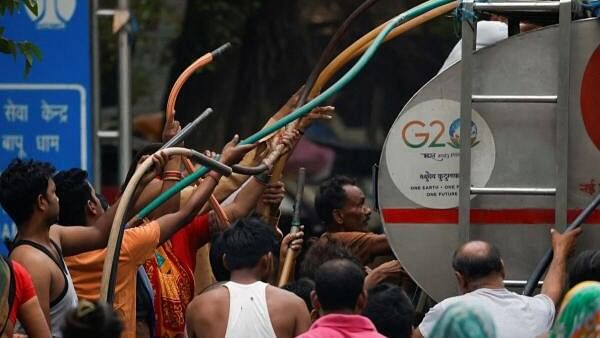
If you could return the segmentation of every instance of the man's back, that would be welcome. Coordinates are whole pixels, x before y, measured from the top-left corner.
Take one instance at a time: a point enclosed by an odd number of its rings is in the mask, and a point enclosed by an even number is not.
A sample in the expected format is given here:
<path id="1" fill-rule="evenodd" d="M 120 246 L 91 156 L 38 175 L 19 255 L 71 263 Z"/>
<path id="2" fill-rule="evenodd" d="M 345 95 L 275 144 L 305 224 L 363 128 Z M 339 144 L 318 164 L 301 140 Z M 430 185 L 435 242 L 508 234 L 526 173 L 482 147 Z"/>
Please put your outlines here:
<path id="1" fill-rule="evenodd" d="M 536 337 L 550 330 L 554 317 L 555 309 L 553 302 L 548 296 L 540 294 L 534 297 L 522 296 L 504 289 L 493 289 L 481 288 L 463 295 L 446 299 L 435 306 L 428 312 L 419 327 L 419 331 L 427 338 L 430 334 L 435 324 L 450 305 L 458 303 L 474 304 L 486 309 L 491 316 L 496 327 L 497 338 L 523 338 Z"/>
<path id="2" fill-rule="evenodd" d="M 307 330 L 310 324 L 309 314 L 305 304 L 300 298 L 289 292 L 260 282 L 255 282 L 251 284 L 244 284 L 229 282 L 224 285 L 206 292 L 196 297 L 188 307 L 186 322 L 188 323 L 188 336 L 193 337 L 293 337 Z"/>

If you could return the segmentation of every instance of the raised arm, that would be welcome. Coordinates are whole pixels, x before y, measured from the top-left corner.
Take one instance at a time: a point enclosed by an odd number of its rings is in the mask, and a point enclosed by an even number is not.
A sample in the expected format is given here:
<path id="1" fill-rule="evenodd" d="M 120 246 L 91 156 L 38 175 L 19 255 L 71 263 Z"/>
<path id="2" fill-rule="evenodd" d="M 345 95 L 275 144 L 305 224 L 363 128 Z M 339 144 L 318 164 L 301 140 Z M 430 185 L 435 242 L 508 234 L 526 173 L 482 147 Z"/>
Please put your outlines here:
<path id="1" fill-rule="evenodd" d="M 119 200 L 107 209 L 94 224 L 87 226 L 67 226 L 53 225 L 50 230 L 51 237 L 59 241 L 64 256 L 71 256 L 79 253 L 106 247 L 107 242 L 113 220 L 120 201 Z M 152 171 L 144 175 L 140 181 L 132 197 L 133 201 L 137 200 L 144 189 L 162 170 L 167 160 L 165 156 L 155 158 L 160 162 L 154 166 Z"/>
<path id="2" fill-rule="evenodd" d="M 158 193 L 162 193 L 176 184 L 179 179 L 181 179 L 181 156 L 171 156 L 165 166 L 163 171 L 162 180 L 154 180 L 161 183 Z M 180 193 L 178 192 L 160 206 L 150 213 L 149 218 L 151 219 L 155 219 L 165 214 L 176 212 L 180 206 Z M 172 139 L 181 129 L 180 123 L 176 120 L 167 119 L 164 126 L 162 136 L 162 142 L 165 143 Z M 153 196 L 157 193 L 150 190 L 149 194 Z M 148 202 L 142 201 L 141 206 L 145 206 Z M 184 146 L 180 143 L 179 148 Z M 143 198 L 140 195 L 140 200 Z"/>
<path id="3" fill-rule="evenodd" d="M 211 170 L 206 178 L 195 190 L 190 197 L 187 203 L 180 208 L 177 212 L 165 215 L 157 219 L 161 229 L 160 240 L 160 244 L 167 240 L 178 230 L 185 225 L 189 223 L 198 212 L 207 200 L 220 179 L 221 175 Z M 239 162 L 246 152 L 250 151 L 255 145 L 237 145 L 239 141 L 239 137 L 237 134 L 224 148 L 222 152 L 221 159 L 222 163 L 229 165 Z"/>
<path id="4" fill-rule="evenodd" d="M 250 214 L 250 213 L 257 205 L 261 196 L 267 187 L 268 183 L 268 178 L 263 173 L 250 179 L 240 190 L 231 204 L 224 206 L 224 210 L 230 221 L 233 221 Z M 300 134 L 297 130 L 291 130 L 283 133 L 278 142 L 284 145 L 289 150 Z M 271 192 L 268 203 L 276 197 L 271 195 L 278 193 L 276 192 Z M 279 184 L 271 190 L 278 190 Z"/>
<path id="5" fill-rule="evenodd" d="M 559 306 L 565 286 L 567 271 L 566 273 L 567 260 L 572 253 L 574 252 L 576 244 L 576 239 L 581 233 L 581 228 L 578 228 L 561 234 L 554 229 L 551 229 L 552 244 L 553 250 L 553 257 L 544 281 L 541 293 L 546 295 L 554 302 L 555 306 Z"/>

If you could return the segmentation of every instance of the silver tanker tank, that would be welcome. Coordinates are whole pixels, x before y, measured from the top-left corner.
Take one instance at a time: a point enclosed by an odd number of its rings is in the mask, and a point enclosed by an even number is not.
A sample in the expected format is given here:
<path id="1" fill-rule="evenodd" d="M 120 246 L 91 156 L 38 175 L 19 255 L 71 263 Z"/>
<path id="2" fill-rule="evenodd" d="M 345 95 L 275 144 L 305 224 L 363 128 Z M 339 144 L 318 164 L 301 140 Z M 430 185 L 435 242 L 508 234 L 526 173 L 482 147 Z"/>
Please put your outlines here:
<path id="1" fill-rule="evenodd" d="M 458 184 L 460 121 L 460 78 L 461 64 L 457 63 L 434 78 L 416 93 L 401 111 L 390 130 L 382 152 L 378 180 L 378 197 L 380 213 L 385 230 L 396 255 L 413 279 L 436 301 L 456 294 L 457 290 L 451 267 L 451 254 L 463 241 L 458 223 Z M 471 131 L 472 158 L 471 185 L 481 187 L 553 187 L 555 180 L 555 150 L 556 144 L 555 103 L 473 103 Z M 586 19 L 572 22 L 569 114 L 568 165 L 568 217 L 571 221 L 600 190 L 600 19 Z M 526 280 L 541 257 L 550 246 L 549 228 L 554 224 L 554 196 L 507 196 L 473 195 L 471 202 L 471 238 L 490 241 L 499 247 L 505 262 L 508 280 Z M 557 25 L 517 35 L 474 53 L 473 92 L 488 94 L 542 95 L 556 94 L 558 83 Z M 600 212 L 596 211 L 590 217 L 578 242 L 578 249 L 598 248 L 600 241 Z"/>

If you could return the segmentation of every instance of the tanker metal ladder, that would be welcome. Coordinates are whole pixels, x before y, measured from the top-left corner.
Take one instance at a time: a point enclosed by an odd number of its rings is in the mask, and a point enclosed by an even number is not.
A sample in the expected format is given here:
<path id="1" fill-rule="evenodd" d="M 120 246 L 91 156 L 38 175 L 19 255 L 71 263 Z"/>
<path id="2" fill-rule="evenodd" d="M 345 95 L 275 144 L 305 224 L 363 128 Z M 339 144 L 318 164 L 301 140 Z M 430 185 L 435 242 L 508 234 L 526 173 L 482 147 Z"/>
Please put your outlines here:
<path id="1" fill-rule="evenodd" d="M 477 23 L 466 20 L 462 20 L 462 38 L 460 135 L 470 135 L 472 104 L 476 102 L 497 102 L 518 104 L 543 103 L 555 105 L 556 135 L 555 144 L 555 187 L 471 187 L 471 143 L 469 137 L 460 137 L 459 192 L 459 222 L 462 240 L 469 241 L 471 232 L 470 225 L 471 195 L 555 195 L 555 228 L 562 230 L 567 223 L 567 185 L 569 114 L 571 34 L 571 0 L 492 2 L 475 2 L 471 0 L 462 1 L 463 10 L 467 13 L 477 13 L 483 11 L 506 15 L 515 14 L 520 18 L 525 18 L 529 15 L 550 14 L 559 15 L 558 41 L 558 78 L 557 93 L 542 93 L 538 95 L 519 95 L 519 93 L 504 93 L 500 95 L 481 95 L 473 94 L 472 80 L 473 74 L 473 52 L 475 45 Z M 522 286 L 526 281 L 511 281 L 510 286 Z M 515 22 L 509 19 L 509 31 L 514 32 Z"/>

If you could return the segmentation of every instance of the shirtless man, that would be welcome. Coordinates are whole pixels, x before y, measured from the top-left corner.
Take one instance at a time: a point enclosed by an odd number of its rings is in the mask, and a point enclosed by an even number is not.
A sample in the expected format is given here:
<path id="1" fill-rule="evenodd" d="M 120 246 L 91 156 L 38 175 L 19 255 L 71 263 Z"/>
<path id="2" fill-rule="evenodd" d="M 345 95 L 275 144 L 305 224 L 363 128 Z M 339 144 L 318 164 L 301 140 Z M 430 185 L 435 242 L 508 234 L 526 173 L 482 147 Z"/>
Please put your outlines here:
<path id="1" fill-rule="evenodd" d="M 294 337 L 306 331 L 310 325 L 309 313 L 303 300 L 289 292 L 261 282 L 268 277 L 273 267 L 273 253 L 278 251 L 276 236 L 271 228 L 256 218 L 246 218 L 238 221 L 229 229 L 223 233 L 224 250 L 225 254 L 223 260 L 225 265 L 231 272 L 231 281 L 198 295 L 189 305 L 186 314 L 187 332 L 190 338 L 217 337 L 269 337 L 278 338 Z"/>

